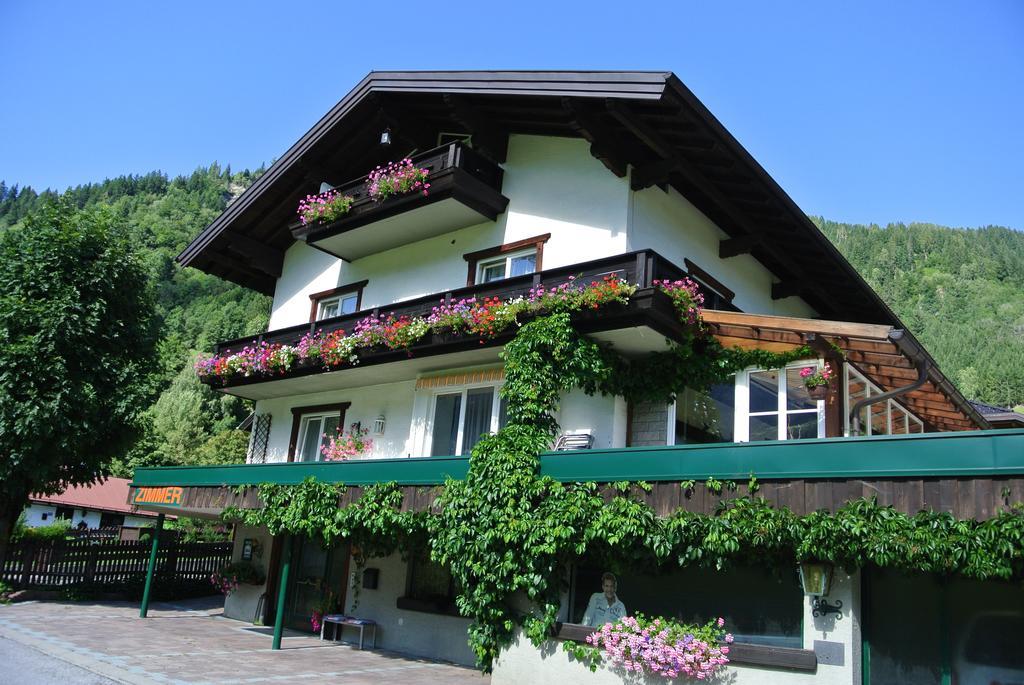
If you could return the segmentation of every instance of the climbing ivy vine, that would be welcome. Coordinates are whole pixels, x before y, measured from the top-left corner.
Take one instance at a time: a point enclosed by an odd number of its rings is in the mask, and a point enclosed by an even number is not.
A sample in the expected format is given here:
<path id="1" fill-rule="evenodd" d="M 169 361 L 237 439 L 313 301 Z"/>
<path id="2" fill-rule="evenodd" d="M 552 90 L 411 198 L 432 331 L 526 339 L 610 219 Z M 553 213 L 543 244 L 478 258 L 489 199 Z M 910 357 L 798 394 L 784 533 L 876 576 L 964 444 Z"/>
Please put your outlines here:
<path id="1" fill-rule="evenodd" d="M 520 625 L 537 645 L 551 634 L 558 613 L 560 592 L 571 561 L 586 553 L 613 568 L 703 565 L 719 569 L 740 562 L 790 569 L 802 558 L 828 561 L 853 569 L 867 564 L 980 578 L 1019 578 L 1024 576 L 1024 509 L 1017 505 L 984 522 L 960 521 L 947 514 L 925 513 L 909 517 L 868 499 L 851 502 L 835 513 L 819 512 L 800 517 L 757 496 L 753 473 L 746 494 L 724 503 L 711 515 L 680 510 L 660 519 L 650 506 L 630 496 L 630 484 L 619 484 L 610 500 L 595 483 L 561 483 L 539 475 L 539 454 L 548 449 L 559 428 L 554 418 L 560 397 L 569 389 L 623 396 L 632 401 L 669 401 L 685 387 L 704 388 L 746 367 L 779 368 L 795 360 L 818 356 L 807 347 L 784 354 L 723 348 L 696 323 L 687 340 L 664 351 L 630 362 L 574 330 L 567 312 L 537 318 L 522 326 L 503 351 L 508 424 L 495 435 L 483 438 L 473 449 L 466 479 L 447 481 L 431 512 L 401 512 L 402 491 L 393 483 L 367 487 L 352 505 L 338 506 L 346 488 L 309 479 L 297 486 L 259 485 L 262 508 L 225 512 L 233 520 L 321 540 L 326 546 L 343 539 L 352 544 L 359 566 L 368 558 L 428 546 L 433 559 L 450 569 L 459 586 L 458 609 L 472 621 L 468 637 L 480 667 L 486 671 Z M 721 493 L 723 483 L 707 481 L 708 492 Z"/>

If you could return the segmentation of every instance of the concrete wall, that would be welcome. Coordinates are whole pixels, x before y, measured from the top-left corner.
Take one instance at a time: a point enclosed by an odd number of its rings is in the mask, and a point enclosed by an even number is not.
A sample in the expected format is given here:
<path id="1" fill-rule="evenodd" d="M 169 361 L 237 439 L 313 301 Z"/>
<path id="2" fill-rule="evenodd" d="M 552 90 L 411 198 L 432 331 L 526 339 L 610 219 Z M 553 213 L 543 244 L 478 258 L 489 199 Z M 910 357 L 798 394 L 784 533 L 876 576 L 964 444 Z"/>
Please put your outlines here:
<path id="1" fill-rule="evenodd" d="M 667 444 L 668 436 L 668 413 L 669 407 L 663 403 L 657 402 L 643 402 L 634 404 L 631 426 L 631 446 L 663 446 Z"/>
<path id="2" fill-rule="evenodd" d="M 816 649 L 815 641 L 840 644 L 842 651 L 842 665 L 827 665 L 820 656 L 816 672 L 804 672 L 782 669 L 771 669 L 731 663 L 727 668 L 723 681 L 735 685 L 771 683 L 775 685 L 855 685 L 861 682 L 861 653 L 859 575 L 849 576 L 836 569 L 832 590 L 827 598 L 832 603 L 839 599 L 843 604 L 843 617 L 837 621 L 833 613 L 826 618 L 812 616 L 809 599 L 804 598 L 803 649 Z M 626 682 L 653 685 L 666 682 L 662 677 L 639 679 L 625 677 L 623 672 L 600 666 L 595 674 L 584 665 L 569 658 L 558 641 L 550 641 L 538 650 L 521 633 L 513 645 L 504 650 L 495 664 L 491 685 L 516 685 L 520 683 L 539 685 L 562 685 L 566 683 L 583 682 L 593 685 L 621 685 Z"/>
<path id="3" fill-rule="evenodd" d="M 241 584 L 233 593 L 225 597 L 224 606 L 224 617 L 249 622 L 253 622 L 263 618 L 255 616 L 261 594 L 266 591 L 266 582 L 260 585 Z M 270 552 L 273 538 L 265 528 L 256 528 L 239 525 L 235 532 L 232 561 L 241 561 L 242 549 L 245 539 L 250 538 L 258 541 L 259 547 L 255 549 L 252 562 L 261 568 L 265 576 L 269 569 Z M 266 602 L 272 602 L 277 598 L 268 598 Z"/>
<path id="4" fill-rule="evenodd" d="M 395 601 L 406 593 L 407 565 L 397 553 L 388 557 L 369 560 L 366 567 L 379 569 L 379 584 L 376 590 L 360 589 L 357 605 L 355 594 L 350 588 L 347 594 L 345 613 L 362 618 L 372 619 L 378 623 L 378 647 L 398 652 L 472 666 L 474 662 L 474 656 L 467 643 L 469 620 L 459 617 L 398 609 Z M 358 633 L 348 630 L 343 633 L 346 640 L 358 640 Z M 350 569 L 355 569 L 355 562 L 350 560 Z"/>

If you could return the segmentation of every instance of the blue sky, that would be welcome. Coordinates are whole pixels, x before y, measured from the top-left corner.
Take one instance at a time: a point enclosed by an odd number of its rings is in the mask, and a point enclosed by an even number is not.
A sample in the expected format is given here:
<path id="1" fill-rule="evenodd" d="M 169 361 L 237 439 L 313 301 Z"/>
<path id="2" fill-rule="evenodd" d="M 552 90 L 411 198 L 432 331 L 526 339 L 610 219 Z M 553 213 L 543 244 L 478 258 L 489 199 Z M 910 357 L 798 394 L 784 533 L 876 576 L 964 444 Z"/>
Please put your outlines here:
<path id="1" fill-rule="evenodd" d="M 666 2 L 659 10 L 654 3 L 607 3 L 509 2 L 379 3 L 244 2 L 234 3 L 55 2 L 0 0 L 0 180 L 55 189 L 116 175 L 160 169 L 175 176 L 216 160 L 238 169 L 276 158 L 371 69 L 646 69 L 674 71 L 808 213 L 854 222 L 925 221 L 957 226 L 998 224 L 1024 228 L 1024 2 L 1008 0 L 949 2 Z"/>

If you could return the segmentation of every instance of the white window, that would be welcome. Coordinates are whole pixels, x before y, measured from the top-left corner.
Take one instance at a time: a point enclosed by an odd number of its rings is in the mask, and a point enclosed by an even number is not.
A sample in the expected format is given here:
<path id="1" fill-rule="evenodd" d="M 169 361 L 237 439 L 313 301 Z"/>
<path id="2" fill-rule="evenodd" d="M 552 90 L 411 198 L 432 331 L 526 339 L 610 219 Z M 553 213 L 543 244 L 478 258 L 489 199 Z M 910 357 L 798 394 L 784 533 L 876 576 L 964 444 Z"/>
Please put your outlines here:
<path id="1" fill-rule="evenodd" d="M 476 283 L 484 283 L 533 273 L 536 271 L 537 253 L 536 247 L 523 251 L 515 252 L 479 261 L 477 265 Z"/>
<path id="2" fill-rule="evenodd" d="M 916 434 L 924 432 L 924 423 L 895 400 L 889 399 L 860 409 L 861 435 Z M 844 364 L 844 378 L 846 415 L 844 418 L 846 435 L 850 435 L 852 428 L 849 412 L 858 400 L 882 394 L 882 390 L 849 364 Z"/>
<path id="3" fill-rule="evenodd" d="M 353 313 L 357 311 L 359 296 L 359 292 L 352 292 L 318 301 L 318 307 L 317 320 L 319 320 Z"/>
<path id="4" fill-rule="evenodd" d="M 825 436 L 824 402 L 813 400 L 809 395 L 800 375 L 800 370 L 809 364 L 805 363 L 780 369 L 768 370 L 748 370 L 737 375 L 736 417 L 734 433 L 736 442 L 816 438 Z"/>
<path id="5" fill-rule="evenodd" d="M 427 433 L 430 456 L 468 455 L 477 442 L 486 434 L 497 432 L 505 423 L 506 402 L 499 396 L 500 385 L 489 385 L 461 388 L 447 388 L 439 391 L 431 397 L 429 429 Z"/>
<path id="6" fill-rule="evenodd" d="M 320 461 L 322 457 L 321 448 L 326 445 L 328 436 L 335 437 L 339 428 L 340 418 L 338 411 L 328 413 L 303 415 L 300 422 L 298 437 L 298 443 L 296 447 L 295 461 L 308 462 Z"/>

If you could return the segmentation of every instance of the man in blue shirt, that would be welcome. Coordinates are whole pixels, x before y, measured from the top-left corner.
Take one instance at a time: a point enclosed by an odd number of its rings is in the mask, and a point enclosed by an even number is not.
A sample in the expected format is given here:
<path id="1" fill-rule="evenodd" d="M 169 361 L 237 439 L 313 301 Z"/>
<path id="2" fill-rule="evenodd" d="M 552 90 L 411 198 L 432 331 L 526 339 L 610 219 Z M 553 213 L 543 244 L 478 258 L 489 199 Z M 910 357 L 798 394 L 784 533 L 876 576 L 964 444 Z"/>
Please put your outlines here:
<path id="1" fill-rule="evenodd" d="M 602 592 L 595 593 L 591 596 L 582 620 L 583 625 L 598 628 L 609 622 L 613 623 L 622 619 L 627 614 L 623 603 L 617 597 L 617 579 L 611 572 L 607 572 L 602 575 Z"/>

